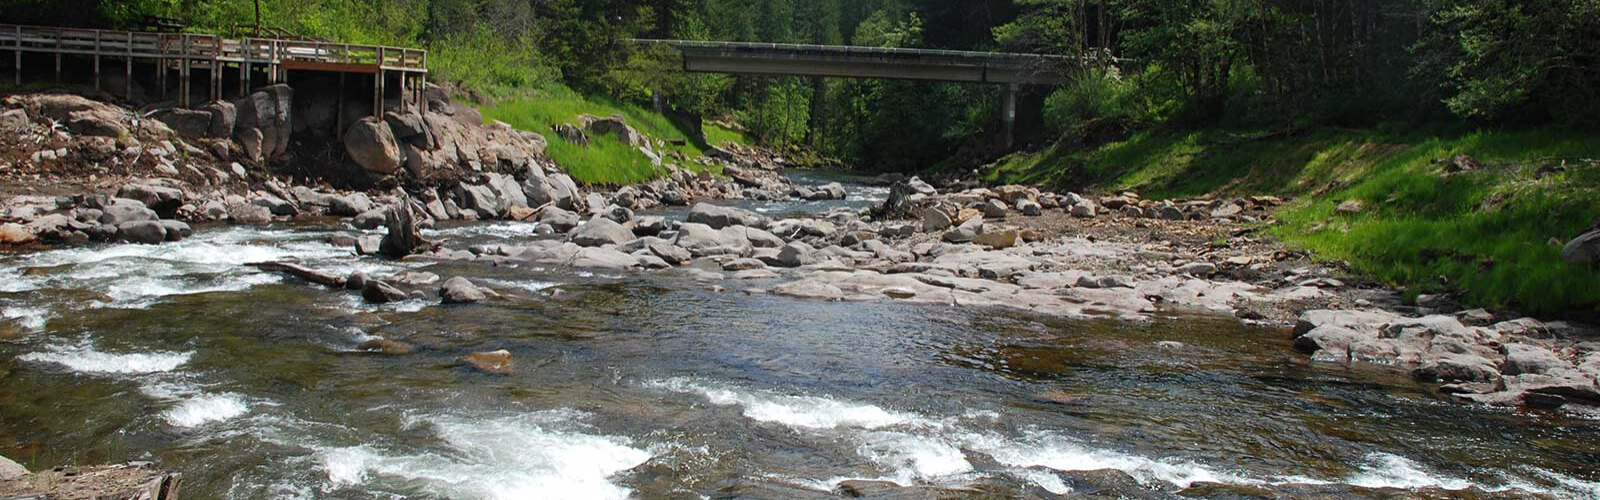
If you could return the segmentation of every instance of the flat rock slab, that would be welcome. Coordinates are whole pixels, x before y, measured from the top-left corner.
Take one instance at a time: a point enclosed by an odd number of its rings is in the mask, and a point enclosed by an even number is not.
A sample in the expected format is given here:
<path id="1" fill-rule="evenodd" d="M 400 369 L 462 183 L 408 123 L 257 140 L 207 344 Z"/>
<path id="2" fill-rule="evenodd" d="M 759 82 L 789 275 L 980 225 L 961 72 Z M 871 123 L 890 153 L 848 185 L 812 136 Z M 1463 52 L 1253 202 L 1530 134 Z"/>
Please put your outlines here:
<path id="1" fill-rule="evenodd" d="M 182 474 L 154 469 L 147 463 L 131 463 L 122 465 L 94 467 L 64 467 L 25 475 L 0 482 L 0 498 L 48 498 L 52 500 L 96 500 L 106 498 L 134 500 L 177 500 Z"/>

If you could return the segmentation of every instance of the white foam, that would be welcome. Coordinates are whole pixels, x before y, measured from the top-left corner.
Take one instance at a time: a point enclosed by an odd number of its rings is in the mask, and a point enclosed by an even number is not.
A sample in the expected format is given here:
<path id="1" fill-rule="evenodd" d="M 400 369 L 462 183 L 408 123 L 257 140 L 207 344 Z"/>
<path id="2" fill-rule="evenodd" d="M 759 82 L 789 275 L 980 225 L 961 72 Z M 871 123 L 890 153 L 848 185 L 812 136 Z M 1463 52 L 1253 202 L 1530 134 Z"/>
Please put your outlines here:
<path id="1" fill-rule="evenodd" d="M 826 429 L 846 427 L 876 429 L 897 426 L 931 426 L 939 423 L 915 415 L 887 410 L 874 405 L 848 402 L 825 397 L 781 395 L 706 384 L 685 378 L 676 378 L 647 384 L 676 392 L 698 394 L 705 397 L 713 404 L 725 406 L 734 405 L 742 406 L 744 416 L 758 421 L 778 423 L 786 426 L 811 429 Z"/>
<path id="2" fill-rule="evenodd" d="M 1449 490 L 1462 490 L 1474 486 L 1472 482 L 1462 479 L 1434 474 L 1424 470 L 1421 465 L 1407 458 L 1387 453 L 1377 452 L 1366 455 L 1366 464 L 1354 475 L 1344 482 L 1350 485 L 1371 488 L 1388 488 L 1411 489 L 1432 487 Z"/>
<path id="3" fill-rule="evenodd" d="M 450 498 L 479 499 L 626 499 L 632 491 L 611 481 L 614 474 L 639 466 L 651 458 L 650 452 L 632 446 L 626 438 L 591 435 L 554 428 L 547 415 L 534 414 L 488 419 L 441 417 L 424 419 L 449 449 L 436 452 L 397 454 L 369 445 L 322 450 L 322 465 L 333 487 L 364 487 L 387 478 L 400 478 L 407 487 L 420 487 L 426 495 Z"/>
<path id="4" fill-rule="evenodd" d="M 426 229 L 422 231 L 424 235 L 431 238 L 440 237 L 486 236 L 509 239 L 536 236 L 539 224 L 531 222 L 496 221 L 492 222 L 459 226 L 441 230 Z"/>
<path id="5" fill-rule="evenodd" d="M 0 309 L 0 317 L 8 319 L 14 320 L 21 326 L 26 329 L 34 331 L 41 330 L 46 326 L 50 314 L 48 310 L 43 308 L 29 307 L 6 307 Z"/>
<path id="6" fill-rule="evenodd" d="M 968 448 L 988 455 L 999 463 L 1016 467 L 1030 467 L 1039 466 L 1061 471 L 1088 471 L 1110 469 L 1119 470 L 1146 484 L 1158 480 L 1185 488 L 1197 482 L 1210 482 L 1240 484 L 1256 484 L 1260 481 L 1218 471 L 1206 466 L 1183 460 L 1159 460 L 1108 450 L 1094 448 L 1052 432 L 1029 430 L 1019 439 L 1007 439 L 996 435 L 972 433 L 963 436 L 963 441 Z"/>
<path id="7" fill-rule="evenodd" d="M 17 358 L 26 361 L 53 363 L 62 365 L 76 372 L 93 373 L 127 374 L 168 372 L 189 361 L 194 351 L 176 353 L 166 352 L 152 352 L 121 354 L 111 354 L 98 351 L 88 344 L 84 343 L 76 346 L 57 346 L 47 347 L 45 351 L 25 354 Z"/>
<path id="8" fill-rule="evenodd" d="M 895 431 L 872 431 L 860 435 L 862 442 L 858 448 L 858 453 L 881 466 L 892 470 L 896 484 L 909 484 L 918 479 L 931 479 L 969 472 L 974 468 L 957 444 L 938 437 Z"/>
<path id="9" fill-rule="evenodd" d="M 209 423 L 231 419 L 244 414 L 249 411 L 249 407 L 242 396 L 230 393 L 205 395 L 189 399 L 166 411 L 163 415 L 167 422 L 176 427 L 194 427 Z"/>

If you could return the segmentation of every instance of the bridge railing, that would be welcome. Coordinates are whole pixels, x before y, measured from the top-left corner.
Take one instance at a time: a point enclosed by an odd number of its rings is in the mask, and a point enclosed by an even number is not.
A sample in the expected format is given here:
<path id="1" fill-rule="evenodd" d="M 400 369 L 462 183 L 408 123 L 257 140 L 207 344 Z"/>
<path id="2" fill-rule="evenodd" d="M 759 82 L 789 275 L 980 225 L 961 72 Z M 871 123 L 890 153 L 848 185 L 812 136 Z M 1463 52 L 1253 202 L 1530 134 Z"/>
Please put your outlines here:
<path id="1" fill-rule="evenodd" d="M 294 61 L 376 67 L 390 71 L 426 72 L 426 50 L 369 45 L 346 44 L 309 40 L 291 40 L 268 38 L 233 39 L 204 34 L 139 32 L 0 24 L 0 51 L 14 50 L 23 52 L 115 57 L 208 60 L 275 64 Z"/>

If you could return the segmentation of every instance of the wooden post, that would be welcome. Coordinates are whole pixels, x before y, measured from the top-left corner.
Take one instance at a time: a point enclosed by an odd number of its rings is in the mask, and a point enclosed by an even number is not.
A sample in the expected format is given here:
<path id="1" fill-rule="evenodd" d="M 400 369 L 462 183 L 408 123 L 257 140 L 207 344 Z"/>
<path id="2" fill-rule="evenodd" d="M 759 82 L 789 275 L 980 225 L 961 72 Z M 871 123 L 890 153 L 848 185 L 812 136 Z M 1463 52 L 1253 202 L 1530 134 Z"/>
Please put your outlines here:
<path id="1" fill-rule="evenodd" d="M 418 88 L 421 113 L 425 116 L 429 111 L 429 105 L 426 94 L 426 72 L 419 75 L 419 83 Z"/>
<path id="2" fill-rule="evenodd" d="M 250 59 L 253 48 L 253 39 L 247 38 L 241 42 L 241 61 L 239 64 L 240 71 L 239 90 L 239 96 L 242 97 L 248 94 L 250 67 Z"/>
<path id="3" fill-rule="evenodd" d="M 21 83 L 22 61 L 22 35 L 21 26 L 15 27 L 15 42 L 14 46 L 15 50 L 15 77 L 15 86 L 20 87 Z"/>
<path id="4" fill-rule="evenodd" d="M 409 94 L 407 92 L 407 80 L 409 77 L 409 72 L 400 72 L 401 75 L 399 79 L 400 105 L 400 112 L 403 114 L 407 112 L 410 98 Z"/>
<path id="5" fill-rule="evenodd" d="M 96 35 L 94 45 L 93 67 L 94 79 L 94 84 L 93 88 L 97 91 L 101 90 L 101 31 L 95 30 Z"/>
<path id="6" fill-rule="evenodd" d="M 132 76 L 133 66 L 133 53 L 134 37 L 132 32 L 127 32 L 127 39 L 125 61 L 125 99 L 131 103 L 132 102 L 133 82 Z"/>
<path id="7" fill-rule="evenodd" d="M 378 52 L 378 96 L 374 99 L 373 108 L 373 117 L 380 120 L 384 119 L 384 48 L 379 45 Z"/>
<path id="8" fill-rule="evenodd" d="M 190 106 L 191 88 L 192 61 L 190 57 L 190 39 L 188 34 L 182 35 L 181 52 L 180 79 L 180 105 L 186 108 Z"/>
<path id="9" fill-rule="evenodd" d="M 55 65 L 55 83 L 59 84 L 61 82 L 62 62 L 62 43 L 63 35 L 62 30 L 58 28 L 56 31 L 56 42 Z"/>
<path id="10" fill-rule="evenodd" d="M 269 42 L 269 60 L 267 72 L 268 72 L 268 84 L 273 85 L 277 83 L 278 51 L 278 42 L 274 40 Z"/>
<path id="11" fill-rule="evenodd" d="M 381 119 L 382 113 L 382 71 L 380 68 L 374 75 L 374 88 L 373 117 Z"/>

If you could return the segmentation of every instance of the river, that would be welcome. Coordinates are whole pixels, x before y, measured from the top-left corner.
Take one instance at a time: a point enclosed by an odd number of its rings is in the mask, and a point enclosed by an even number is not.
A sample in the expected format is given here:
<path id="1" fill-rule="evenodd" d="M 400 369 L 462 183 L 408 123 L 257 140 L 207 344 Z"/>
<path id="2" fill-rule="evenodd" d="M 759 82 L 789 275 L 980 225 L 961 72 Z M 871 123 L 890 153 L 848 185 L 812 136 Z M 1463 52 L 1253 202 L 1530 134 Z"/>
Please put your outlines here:
<path id="1" fill-rule="evenodd" d="M 32 467 L 148 460 L 185 473 L 184 498 L 824 498 L 840 485 L 871 479 L 965 496 L 1048 498 L 1068 494 L 1162 498 L 1176 494 L 1232 498 L 1265 492 L 1290 497 L 1432 497 L 1465 489 L 1486 497 L 1600 498 L 1600 421 L 1593 415 L 1533 413 L 1456 403 L 1395 371 L 1312 362 L 1292 348 L 1286 330 L 1243 326 L 1229 316 L 1164 315 L 1147 324 L 1046 318 L 1017 312 L 869 302 L 823 302 L 739 293 L 740 282 L 721 292 L 678 272 L 611 274 L 570 269 L 373 260 L 323 242 L 329 234 L 354 231 L 328 220 L 257 227 L 205 227 L 185 241 L 158 246 L 106 245 L 0 256 L 0 453 Z M 362 270 L 379 276 L 422 266 L 441 276 L 467 276 L 510 296 L 484 305 L 450 307 L 411 301 L 373 307 L 349 292 L 328 290 L 243 265 L 288 258 L 339 274 Z M 429 233 L 460 246 L 533 238 L 532 224 L 493 222 L 448 227 Z M 464 368 L 454 360 L 470 351 L 509 349 L 518 362 L 514 374 L 499 377 Z M 759 210 L 788 212 L 866 206 L 886 191 L 851 185 L 851 200 L 813 203 L 745 204 Z M 378 336 L 410 342 L 417 352 L 396 356 L 354 352 L 355 345 Z"/>

